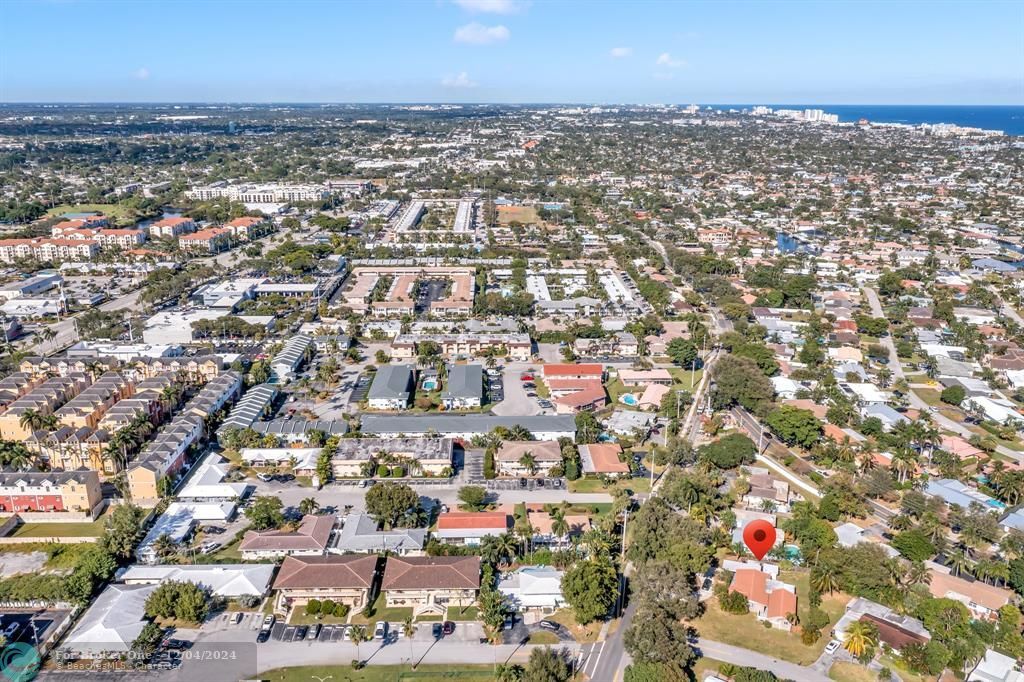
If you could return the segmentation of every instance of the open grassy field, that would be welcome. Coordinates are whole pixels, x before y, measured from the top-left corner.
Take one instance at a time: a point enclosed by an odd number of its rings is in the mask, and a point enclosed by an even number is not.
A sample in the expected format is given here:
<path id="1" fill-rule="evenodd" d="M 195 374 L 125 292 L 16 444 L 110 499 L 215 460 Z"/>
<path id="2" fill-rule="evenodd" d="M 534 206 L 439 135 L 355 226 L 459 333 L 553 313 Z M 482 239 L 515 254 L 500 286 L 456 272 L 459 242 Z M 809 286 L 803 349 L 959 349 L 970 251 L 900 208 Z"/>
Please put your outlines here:
<path id="1" fill-rule="evenodd" d="M 412 670 L 409 665 L 391 666 L 383 666 L 371 665 L 357 671 L 348 666 L 305 666 L 270 670 L 259 675 L 259 679 L 271 682 L 307 682 L 318 679 L 351 682 L 396 682 L 403 679 L 402 673 Z M 404 679 L 414 679 L 420 682 L 430 682 L 446 680 L 456 680 L 460 682 L 493 682 L 494 678 L 491 665 L 466 665 L 455 667 L 449 664 L 424 664 L 417 668 L 415 678 L 410 677 Z M 436 676 L 427 674 L 436 672 Z"/>
<path id="2" fill-rule="evenodd" d="M 29 537 L 46 538 L 69 537 L 99 537 L 103 531 L 103 524 L 99 522 L 89 523 L 27 523 L 19 525 L 9 537 Z"/>
<path id="3" fill-rule="evenodd" d="M 137 221 L 137 215 L 135 210 L 126 206 L 115 204 L 62 204 L 47 211 L 47 217 L 59 216 L 68 213 L 83 213 L 94 212 L 104 214 L 118 224 L 131 224 Z"/>

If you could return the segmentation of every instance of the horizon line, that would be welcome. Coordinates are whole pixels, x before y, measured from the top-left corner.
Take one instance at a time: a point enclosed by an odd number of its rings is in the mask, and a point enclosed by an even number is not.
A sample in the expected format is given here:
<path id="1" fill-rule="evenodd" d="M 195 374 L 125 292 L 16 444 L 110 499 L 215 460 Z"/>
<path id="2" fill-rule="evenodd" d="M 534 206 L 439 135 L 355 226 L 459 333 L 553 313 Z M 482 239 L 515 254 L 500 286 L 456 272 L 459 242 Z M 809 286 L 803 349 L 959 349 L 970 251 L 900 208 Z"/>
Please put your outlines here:
<path id="1" fill-rule="evenodd" d="M 999 107 L 1003 108 L 1024 107 L 1024 102 L 1012 104 L 943 102 L 939 103 L 888 103 L 866 102 L 845 103 L 825 102 L 769 102 L 690 102 L 686 103 L 678 102 L 597 102 L 575 101 L 557 102 L 471 101 L 350 101 L 284 100 L 279 101 L 209 100 L 154 100 L 150 101 L 114 100 L 79 101 L 39 100 L 0 101 L 0 106 L 24 106 L 31 105 L 54 106 L 137 105 L 166 105 L 183 106 L 187 105 L 250 106 L 295 105 L 322 106 L 415 106 L 419 105 L 462 106 L 604 106 L 667 107 L 696 105 L 702 107 L 787 106 L 845 107 L 854 106 L 887 107 L 935 107 L 942 106 L 965 107 Z"/>

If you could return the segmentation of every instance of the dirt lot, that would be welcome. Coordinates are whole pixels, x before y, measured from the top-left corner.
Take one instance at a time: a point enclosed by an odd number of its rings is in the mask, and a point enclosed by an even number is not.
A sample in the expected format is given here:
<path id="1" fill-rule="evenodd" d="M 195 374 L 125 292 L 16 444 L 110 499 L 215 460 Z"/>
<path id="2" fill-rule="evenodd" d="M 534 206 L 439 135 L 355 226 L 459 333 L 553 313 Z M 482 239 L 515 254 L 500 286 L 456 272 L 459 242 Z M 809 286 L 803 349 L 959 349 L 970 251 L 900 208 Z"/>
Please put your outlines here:
<path id="1" fill-rule="evenodd" d="M 506 226 L 513 222 L 525 224 L 536 223 L 540 222 L 537 212 L 533 206 L 500 206 L 497 211 L 498 223 L 503 226 Z"/>

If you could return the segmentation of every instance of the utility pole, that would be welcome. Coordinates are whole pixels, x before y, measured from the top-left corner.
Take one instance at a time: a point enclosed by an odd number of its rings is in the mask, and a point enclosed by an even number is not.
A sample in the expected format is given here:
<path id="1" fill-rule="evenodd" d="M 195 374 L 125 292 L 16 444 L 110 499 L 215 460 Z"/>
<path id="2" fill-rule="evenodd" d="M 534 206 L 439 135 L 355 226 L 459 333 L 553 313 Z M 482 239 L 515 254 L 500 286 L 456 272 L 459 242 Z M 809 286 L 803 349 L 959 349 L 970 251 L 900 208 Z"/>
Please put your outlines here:
<path id="1" fill-rule="evenodd" d="M 617 602 L 617 606 L 616 613 L 621 616 L 623 609 L 625 582 L 625 556 L 626 530 L 629 512 L 628 507 L 624 512 L 622 528 L 622 535 L 620 551 L 620 566 L 622 566 L 622 573 L 620 577 L 620 586 Z"/>

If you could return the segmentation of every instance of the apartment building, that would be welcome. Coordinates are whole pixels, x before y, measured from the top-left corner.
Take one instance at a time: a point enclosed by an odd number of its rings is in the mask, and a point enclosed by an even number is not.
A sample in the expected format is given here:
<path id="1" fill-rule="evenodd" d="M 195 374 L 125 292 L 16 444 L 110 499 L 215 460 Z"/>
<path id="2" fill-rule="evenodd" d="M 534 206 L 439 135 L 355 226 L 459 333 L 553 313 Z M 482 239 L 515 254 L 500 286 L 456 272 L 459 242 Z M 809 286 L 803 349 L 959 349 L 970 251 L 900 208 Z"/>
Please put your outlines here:
<path id="1" fill-rule="evenodd" d="M 562 465 L 562 457 L 560 445 L 556 440 L 547 441 L 503 441 L 495 455 L 495 461 L 500 476 L 525 477 L 531 476 L 548 477 L 550 470 L 554 467 Z"/>
<path id="2" fill-rule="evenodd" d="M 174 238 L 187 233 L 194 232 L 198 227 L 195 221 L 190 218 L 184 217 L 172 217 L 160 220 L 150 225 L 150 235 L 154 238 Z"/>
<path id="3" fill-rule="evenodd" d="M 514 333 L 427 333 L 423 334 L 399 334 L 391 344 L 391 354 L 394 359 L 411 359 L 417 357 L 418 343 L 433 342 L 440 346 L 442 355 L 448 358 L 463 357 L 478 357 L 490 352 L 506 357 L 510 361 L 528 362 L 532 356 L 532 343 L 528 334 Z"/>
<path id="4" fill-rule="evenodd" d="M 127 479 L 132 498 L 136 500 L 155 500 L 159 498 L 164 479 L 177 475 L 184 466 L 186 455 L 190 447 L 201 440 L 204 428 L 203 419 L 192 415 L 182 415 L 175 418 L 158 432 L 155 438 L 147 445 L 128 469 Z"/>
<path id="5" fill-rule="evenodd" d="M 275 611 L 288 614 L 293 608 L 305 606 L 311 600 L 329 600 L 347 605 L 354 610 L 359 610 L 371 603 L 377 576 L 378 557 L 374 555 L 352 555 L 302 556 L 286 556 L 272 586 L 277 593 Z"/>
<path id="6" fill-rule="evenodd" d="M 256 237 L 269 231 L 272 225 L 267 219 L 249 216 L 236 218 L 224 224 L 224 227 L 230 230 L 234 238 L 239 241 L 248 241 Z"/>
<path id="7" fill-rule="evenodd" d="M 214 185 L 195 187 L 186 192 L 187 197 L 194 200 L 205 201 L 218 198 L 227 198 L 233 201 L 248 203 L 258 203 L 311 202 L 322 201 L 330 197 L 332 190 L 318 185 L 283 184 L 249 185 Z"/>
<path id="8" fill-rule="evenodd" d="M 33 259 L 41 261 L 90 261 L 98 254 L 100 246 L 98 241 L 91 239 L 41 238 L 23 238 L 21 239 L 0 239 L 0 262 L 11 263 L 20 259 Z"/>
<path id="9" fill-rule="evenodd" d="M 90 471 L 71 471 L 69 472 L 0 472 L 0 512 L 79 512 L 90 513 L 102 502 L 102 497 L 98 473 Z"/>
<path id="10" fill-rule="evenodd" d="M 469 606 L 475 603 L 480 584 L 480 556 L 424 557 L 391 557 L 387 559 L 381 586 L 388 607 L 413 607 L 414 617 L 428 612 L 443 615 L 449 606 Z"/>
<path id="11" fill-rule="evenodd" d="M 133 384 L 117 372 L 107 372 L 99 377 L 97 381 L 53 412 L 61 424 L 74 429 L 81 428 L 95 429 L 102 418 L 109 409 L 120 400 L 130 397 L 133 393 Z"/>
<path id="12" fill-rule="evenodd" d="M 0 437 L 6 440 L 23 441 L 33 434 L 34 427 L 23 417 L 28 413 L 36 413 L 45 417 L 53 414 L 59 406 L 75 397 L 91 383 L 89 377 L 83 374 L 76 374 L 63 377 L 57 377 L 49 379 L 16 400 L 0 415 Z"/>
<path id="13" fill-rule="evenodd" d="M 218 253 L 230 247 L 232 239 L 235 233 L 233 229 L 228 227 L 213 227 L 178 237 L 178 245 L 184 250 L 196 252 Z"/>
<path id="14" fill-rule="evenodd" d="M 305 515 L 296 530 L 247 531 L 238 546 L 243 559 L 248 560 L 267 559 L 292 556 L 319 556 L 324 554 L 330 542 L 335 522 L 335 517 L 326 515 Z"/>
<path id="15" fill-rule="evenodd" d="M 334 478 L 361 477 L 365 469 L 387 460 L 400 463 L 411 475 L 441 476 L 452 469 L 454 441 L 450 438 L 368 438 L 340 439 L 331 461 Z"/>
<path id="16" fill-rule="evenodd" d="M 415 391 L 414 384 L 414 372 L 413 367 L 406 365 L 386 365 L 379 368 L 374 378 L 367 396 L 369 408 L 384 410 L 399 410 L 404 409 L 408 406 Z"/>

